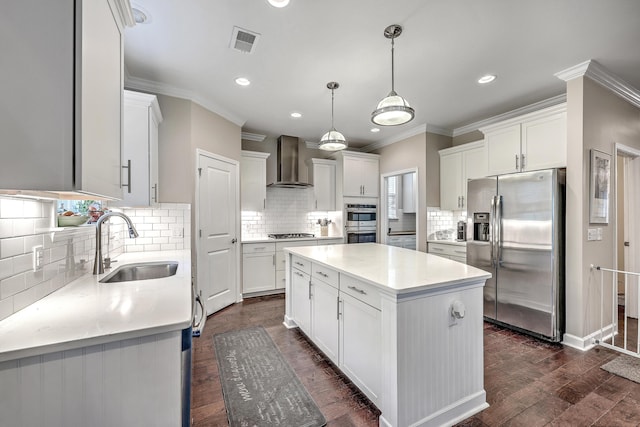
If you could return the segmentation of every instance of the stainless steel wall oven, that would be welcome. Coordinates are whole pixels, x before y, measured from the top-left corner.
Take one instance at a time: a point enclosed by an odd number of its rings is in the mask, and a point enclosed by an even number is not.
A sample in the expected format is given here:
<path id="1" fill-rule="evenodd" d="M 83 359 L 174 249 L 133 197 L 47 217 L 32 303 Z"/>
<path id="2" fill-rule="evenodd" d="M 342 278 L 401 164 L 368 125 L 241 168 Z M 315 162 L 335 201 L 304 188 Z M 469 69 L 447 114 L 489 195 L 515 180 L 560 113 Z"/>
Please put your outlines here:
<path id="1" fill-rule="evenodd" d="M 377 242 L 377 205 L 371 204 L 345 204 L 345 231 L 347 243 L 360 243 Z"/>

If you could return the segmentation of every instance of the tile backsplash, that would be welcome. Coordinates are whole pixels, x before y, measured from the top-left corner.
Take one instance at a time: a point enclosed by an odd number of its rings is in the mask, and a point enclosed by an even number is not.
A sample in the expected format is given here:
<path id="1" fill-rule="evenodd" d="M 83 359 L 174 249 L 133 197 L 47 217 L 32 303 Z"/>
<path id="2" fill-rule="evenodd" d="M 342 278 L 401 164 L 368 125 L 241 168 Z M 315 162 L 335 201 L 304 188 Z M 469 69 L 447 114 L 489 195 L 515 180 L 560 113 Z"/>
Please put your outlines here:
<path id="1" fill-rule="evenodd" d="M 0 320 L 39 300 L 83 275 L 91 272 L 95 255 L 96 229 L 94 225 L 62 228 L 56 228 L 55 200 L 35 200 L 0 196 Z M 130 216 L 140 235 L 137 239 L 129 239 L 124 222 L 120 220 L 108 221 L 103 224 L 104 256 L 115 257 L 124 252 L 190 249 L 190 204 L 162 203 L 152 208 L 124 209 L 124 213 Z M 33 247 L 43 246 L 43 267 L 36 272 L 33 268 Z"/>
<path id="2" fill-rule="evenodd" d="M 312 212 L 313 188 L 298 189 L 276 188 L 267 188 L 266 208 L 263 212 L 242 211 L 242 238 L 261 238 L 270 233 L 312 233 L 320 236 L 320 226 L 316 223 L 318 219 L 335 217 L 335 212 Z M 341 235 L 334 230 L 331 230 L 329 235 Z M 331 224 L 330 227 L 336 228 L 336 224 Z"/>
<path id="3" fill-rule="evenodd" d="M 442 210 L 438 207 L 427 207 L 427 239 L 435 239 L 435 233 L 438 231 L 451 230 L 453 238 L 455 238 L 455 234 L 457 227 L 457 222 L 461 220 L 466 220 L 467 215 L 466 211 L 452 211 Z"/>

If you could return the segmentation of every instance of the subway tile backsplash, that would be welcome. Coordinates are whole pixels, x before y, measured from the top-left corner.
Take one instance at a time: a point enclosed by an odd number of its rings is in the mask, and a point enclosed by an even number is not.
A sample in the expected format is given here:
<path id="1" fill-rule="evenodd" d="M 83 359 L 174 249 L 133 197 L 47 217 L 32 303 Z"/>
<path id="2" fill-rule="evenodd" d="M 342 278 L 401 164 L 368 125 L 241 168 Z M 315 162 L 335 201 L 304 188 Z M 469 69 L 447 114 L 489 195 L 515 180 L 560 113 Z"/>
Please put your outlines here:
<path id="1" fill-rule="evenodd" d="M 263 212 L 242 211 L 242 238 L 261 238 L 270 233 L 312 233 L 320 236 L 320 226 L 316 223 L 318 219 L 334 217 L 331 212 L 311 211 L 313 192 L 313 188 L 298 189 L 276 188 L 267 188 L 266 208 Z M 333 231 L 332 235 L 342 235 Z"/>
<path id="2" fill-rule="evenodd" d="M 461 220 L 466 220 L 467 215 L 466 211 L 452 211 L 442 210 L 438 207 L 427 207 L 427 240 L 435 239 L 435 233 L 438 231 L 445 231 L 450 230 L 454 239 L 457 226 L 457 222 Z"/>
<path id="3" fill-rule="evenodd" d="M 95 229 L 94 225 L 62 228 L 54 228 L 56 219 L 55 200 L 35 200 L 0 196 L 0 320 L 39 300 L 92 270 L 95 251 Z M 140 234 L 138 239 L 129 239 L 124 223 L 120 218 L 103 223 L 104 256 L 115 257 L 123 252 L 190 249 L 190 204 L 163 203 L 153 208 L 125 209 L 125 214 L 129 215 Z M 42 246 L 44 255 L 42 269 L 33 272 L 33 250 L 34 246 Z"/>

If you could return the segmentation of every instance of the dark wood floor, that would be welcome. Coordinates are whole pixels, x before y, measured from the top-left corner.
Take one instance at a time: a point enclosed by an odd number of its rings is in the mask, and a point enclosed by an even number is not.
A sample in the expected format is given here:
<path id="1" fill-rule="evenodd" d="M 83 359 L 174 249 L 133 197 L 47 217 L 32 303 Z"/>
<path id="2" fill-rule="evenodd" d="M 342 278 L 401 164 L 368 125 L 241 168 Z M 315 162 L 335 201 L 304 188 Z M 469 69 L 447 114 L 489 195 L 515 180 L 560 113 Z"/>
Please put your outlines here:
<path id="1" fill-rule="evenodd" d="M 484 331 L 485 359 L 485 387 L 489 408 L 459 424 L 461 426 L 640 426 L 640 385 L 604 371 L 599 367 L 619 354 L 599 347 L 585 353 L 560 345 L 547 343 L 486 323 Z M 193 357 L 192 412 L 195 427 L 228 426 L 213 345 L 213 334 L 256 325 L 264 326 L 315 401 L 327 420 L 329 427 L 354 426 L 377 426 L 379 411 L 327 361 L 296 329 L 288 330 L 282 324 L 285 299 L 281 296 L 253 298 L 225 309 L 208 318 L 203 335 L 194 339 Z"/>

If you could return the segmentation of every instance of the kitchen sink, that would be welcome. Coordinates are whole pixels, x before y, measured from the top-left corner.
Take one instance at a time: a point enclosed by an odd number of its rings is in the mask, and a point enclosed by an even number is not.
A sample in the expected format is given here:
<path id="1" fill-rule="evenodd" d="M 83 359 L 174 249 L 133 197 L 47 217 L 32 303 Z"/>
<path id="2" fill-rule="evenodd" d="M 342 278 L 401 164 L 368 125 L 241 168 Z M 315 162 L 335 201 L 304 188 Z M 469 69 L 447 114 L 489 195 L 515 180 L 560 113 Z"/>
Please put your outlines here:
<path id="1" fill-rule="evenodd" d="M 130 281 L 155 279 L 167 277 L 175 275 L 178 267 L 178 262 L 170 261 L 166 262 L 156 262 L 136 263 L 124 265 L 118 268 L 99 281 L 101 283 L 112 283 Z"/>

